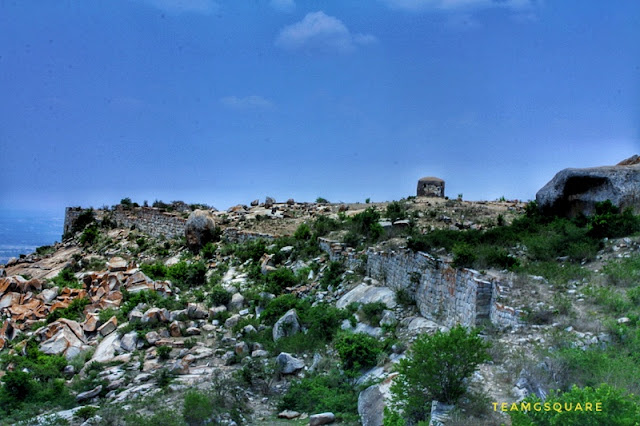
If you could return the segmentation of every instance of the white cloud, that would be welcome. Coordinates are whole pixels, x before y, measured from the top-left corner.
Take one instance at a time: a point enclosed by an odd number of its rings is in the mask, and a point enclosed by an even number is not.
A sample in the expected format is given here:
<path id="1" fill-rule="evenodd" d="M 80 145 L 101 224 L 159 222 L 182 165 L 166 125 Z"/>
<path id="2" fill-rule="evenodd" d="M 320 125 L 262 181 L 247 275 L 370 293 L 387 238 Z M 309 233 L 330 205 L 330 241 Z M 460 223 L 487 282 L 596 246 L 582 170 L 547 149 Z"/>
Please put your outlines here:
<path id="1" fill-rule="evenodd" d="M 295 8 L 295 4 L 294 0 L 271 0 L 270 3 L 271 7 L 272 7 L 277 10 L 284 12 L 292 12 Z"/>
<path id="2" fill-rule="evenodd" d="M 215 12 L 218 8 L 218 4 L 212 0 L 143 0 L 147 3 L 165 12 L 177 14 L 182 13 L 188 13 L 209 14 Z"/>
<path id="3" fill-rule="evenodd" d="M 505 8 L 515 10 L 520 10 L 529 8 L 534 5 L 535 0 L 381 0 L 391 8 L 405 10 L 414 12 L 423 11 L 449 11 L 472 10 L 492 8 Z"/>
<path id="4" fill-rule="evenodd" d="M 276 46 L 292 51 L 300 50 L 311 52 L 334 53 L 350 53 L 359 45 L 371 44 L 377 40 L 373 35 L 365 34 L 352 34 L 346 26 L 339 19 L 327 15 L 321 11 L 307 14 L 300 22 L 287 26 L 281 30 L 275 42 Z"/>
<path id="5" fill-rule="evenodd" d="M 224 97 L 220 99 L 221 104 L 228 108 L 238 110 L 261 109 L 270 109 L 274 108 L 274 104 L 269 100 L 260 96 L 252 95 L 244 97 L 230 96 Z"/>

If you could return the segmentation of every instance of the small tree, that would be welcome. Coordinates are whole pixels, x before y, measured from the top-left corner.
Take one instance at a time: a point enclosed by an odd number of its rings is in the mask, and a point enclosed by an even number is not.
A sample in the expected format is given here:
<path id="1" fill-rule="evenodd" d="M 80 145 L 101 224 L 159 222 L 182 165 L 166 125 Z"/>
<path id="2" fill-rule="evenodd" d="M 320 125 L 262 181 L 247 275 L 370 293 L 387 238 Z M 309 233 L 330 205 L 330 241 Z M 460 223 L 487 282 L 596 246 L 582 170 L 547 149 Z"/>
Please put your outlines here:
<path id="1" fill-rule="evenodd" d="M 465 380 L 473 374 L 479 364 L 490 359 L 487 351 L 489 344 L 483 341 L 474 330 L 470 331 L 460 325 L 445 333 L 438 331 L 432 336 L 424 334 L 418 337 L 413 346 L 408 357 L 400 361 L 397 367 L 398 375 L 391 388 L 393 405 L 402 410 L 406 419 L 410 422 L 415 422 L 427 419 L 432 399 L 449 404 L 454 404 L 466 391 Z"/>

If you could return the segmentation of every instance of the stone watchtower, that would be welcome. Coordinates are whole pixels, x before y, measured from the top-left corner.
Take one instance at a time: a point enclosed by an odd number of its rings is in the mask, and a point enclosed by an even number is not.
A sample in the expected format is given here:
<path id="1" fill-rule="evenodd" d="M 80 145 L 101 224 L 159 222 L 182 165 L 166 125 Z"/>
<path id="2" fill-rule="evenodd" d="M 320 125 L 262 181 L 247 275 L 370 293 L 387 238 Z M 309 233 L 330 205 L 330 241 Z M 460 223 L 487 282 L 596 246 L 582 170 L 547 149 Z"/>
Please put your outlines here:
<path id="1" fill-rule="evenodd" d="M 431 197 L 437 197 L 444 198 L 445 181 L 436 177 L 422 177 L 418 182 L 416 195 L 420 197 L 420 196 Z"/>

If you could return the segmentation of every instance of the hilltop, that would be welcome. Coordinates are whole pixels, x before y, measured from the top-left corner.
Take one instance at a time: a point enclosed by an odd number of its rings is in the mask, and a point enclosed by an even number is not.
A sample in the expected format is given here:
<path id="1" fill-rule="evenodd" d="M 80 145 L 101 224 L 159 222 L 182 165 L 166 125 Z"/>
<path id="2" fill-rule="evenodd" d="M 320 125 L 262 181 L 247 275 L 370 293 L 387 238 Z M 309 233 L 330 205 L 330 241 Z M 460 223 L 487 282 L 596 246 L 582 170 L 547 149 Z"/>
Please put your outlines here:
<path id="1" fill-rule="evenodd" d="M 64 241 L 11 261 L 0 271 L 0 308 L 4 318 L 0 334 L 4 388 L 1 396 L 6 424 L 39 416 L 40 425 L 53 420 L 41 416 L 42 402 L 72 424 L 202 424 L 207 418 L 217 424 L 321 424 L 335 420 L 347 424 L 380 424 L 400 360 L 414 359 L 413 343 L 422 336 L 449 336 L 460 323 L 492 347 L 464 381 L 465 394 L 453 405 L 435 404 L 432 412 L 447 424 L 510 424 L 509 414 L 493 410 L 491 402 L 512 403 L 528 396 L 546 397 L 550 390 L 607 383 L 624 392 L 637 392 L 638 363 L 626 358 L 638 342 L 630 337 L 637 328 L 640 258 L 637 216 L 604 206 L 595 218 L 574 220 L 544 216 L 534 205 L 514 200 L 475 202 L 437 197 L 411 197 L 388 203 L 343 203 L 255 202 L 218 211 L 207 206 L 176 203 L 141 208 L 127 199 L 110 209 L 67 208 Z M 619 370 L 606 373 L 605 366 L 613 361 Z M 423 415 L 431 413 L 431 399 Z"/>

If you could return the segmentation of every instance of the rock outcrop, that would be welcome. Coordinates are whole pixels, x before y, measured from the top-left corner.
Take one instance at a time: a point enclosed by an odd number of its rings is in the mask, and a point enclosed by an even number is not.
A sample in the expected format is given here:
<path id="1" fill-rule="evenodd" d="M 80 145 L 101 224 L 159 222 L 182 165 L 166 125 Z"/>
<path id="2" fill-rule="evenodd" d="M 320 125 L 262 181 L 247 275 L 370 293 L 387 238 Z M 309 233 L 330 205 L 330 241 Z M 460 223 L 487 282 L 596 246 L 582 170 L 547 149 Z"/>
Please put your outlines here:
<path id="1" fill-rule="evenodd" d="M 187 244 L 191 250 L 198 250 L 208 242 L 212 241 L 216 228 L 215 222 L 211 213 L 205 210 L 195 210 L 190 215 L 185 226 L 185 235 Z"/>
<path id="2" fill-rule="evenodd" d="M 615 205 L 623 209 L 631 207 L 636 213 L 640 212 L 640 161 L 637 155 L 614 166 L 608 166 L 578 169 L 570 168 L 561 171 L 536 194 L 536 200 L 540 209 L 545 213 L 569 217 L 574 217 L 580 214 L 590 215 L 594 213 L 596 203 L 609 200 Z"/>

